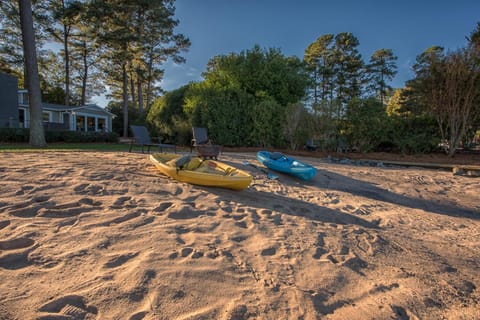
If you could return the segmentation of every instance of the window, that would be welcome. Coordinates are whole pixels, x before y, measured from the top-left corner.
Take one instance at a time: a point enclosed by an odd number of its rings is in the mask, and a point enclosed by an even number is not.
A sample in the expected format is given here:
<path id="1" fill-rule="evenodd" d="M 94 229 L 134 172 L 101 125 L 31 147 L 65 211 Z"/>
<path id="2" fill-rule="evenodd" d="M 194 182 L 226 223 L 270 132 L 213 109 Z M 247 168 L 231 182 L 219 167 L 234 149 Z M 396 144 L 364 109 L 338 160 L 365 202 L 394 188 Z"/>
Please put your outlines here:
<path id="1" fill-rule="evenodd" d="M 19 108 L 19 127 L 21 128 L 25 128 L 26 126 L 26 118 L 25 113 L 26 115 L 25 109 L 21 108 Z"/>
<path id="2" fill-rule="evenodd" d="M 29 104 L 28 101 L 28 92 L 19 92 L 18 95 L 19 104 L 23 105 L 27 105 Z"/>
<path id="3" fill-rule="evenodd" d="M 52 122 L 52 113 L 49 111 L 43 111 L 43 121 L 46 122 Z"/>
<path id="4" fill-rule="evenodd" d="M 85 131 L 85 116 L 83 116 L 77 115 L 76 120 L 76 130 L 79 131 Z"/>
<path id="5" fill-rule="evenodd" d="M 90 132 L 94 132 L 95 130 L 95 118 L 93 117 L 87 117 L 87 130 Z"/>
<path id="6" fill-rule="evenodd" d="M 104 118 L 99 118 L 97 119 L 98 123 L 98 130 L 101 131 L 106 131 L 107 127 L 106 129 L 106 119 Z"/>

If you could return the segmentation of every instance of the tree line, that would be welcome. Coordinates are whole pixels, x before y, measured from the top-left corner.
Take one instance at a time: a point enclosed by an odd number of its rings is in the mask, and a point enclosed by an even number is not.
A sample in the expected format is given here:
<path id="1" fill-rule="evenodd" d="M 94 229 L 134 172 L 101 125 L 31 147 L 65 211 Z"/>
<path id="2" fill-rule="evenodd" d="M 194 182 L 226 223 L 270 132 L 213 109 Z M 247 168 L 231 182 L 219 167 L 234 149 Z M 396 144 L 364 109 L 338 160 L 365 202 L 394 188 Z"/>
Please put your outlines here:
<path id="1" fill-rule="evenodd" d="M 279 49 L 263 49 L 256 45 L 251 49 L 212 58 L 207 65 L 203 81 L 190 84 L 167 93 L 155 101 L 146 118 L 152 129 L 164 133 L 177 136 L 181 143 L 188 143 L 191 126 L 205 126 L 218 143 L 229 146 L 248 146 L 298 149 L 302 147 L 308 138 L 316 140 L 320 149 L 327 151 L 354 149 L 361 151 L 394 151 L 406 153 L 432 152 L 442 144 L 451 156 L 460 145 L 468 145 L 480 128 L 480 56 L 479 45 L 480 23 L 468 37 L 466 46 L 453 51 L 446 51 L 440 47 L 429 48 L 417 56 L 413 70 L 416 76 L 407 82 L 405 88 L 394 89 L 388 84 L 396 74 L 396 57 L 391 49 L 382 48 L 374 52 L 367 63 L 358 51 L 359 41 L 352 33 L 327 34 L 321 36 L 306 48 L 303 59 L 284 56 Z"/>
<path id="2" fill-rule="evenodd" d="M 170 92 L 163 92 L 158 85 L 163 76 L 162 64 L 169 58 L 179 63 L 185 61 L 181 55 L 190 45 L 188 38 L 173 31 L 180 21 L 174 19 L 174 0 L 129 1 L 125 0 L 38 0 L 33 3 L 33 21 L 37 46 L 40 81 L 43 101 L 68 105 L 87 103 L 92 96 L 100 94 L 109 88 L 111 102 L 107 108 L 116 115 L 113 130 L 127 137 L 129 124 L 146 123 L 157 133 L 175 135 L 178 143 L 189 144 L 192 126 L 205 126 L 218 143 L 229 146 L 248 146 L 298 149 L 302 147 L 307 138 L 314 138 L 322 150 L 357 149 L 361 151 L 390 150 L 412 153 L 434 151 L 441 142 L 452 156 L 459 145 L 465 145 L 472 140 L 479 127 L 479 107 L 480 23 L 469 35 L 463 48 L 451 51 L 435 45 L 418 55 L 413 69 L 415 76 L 402 88 L 393 89 L 389 84 L 397 73 L 396 57 L 391 49 L 383 48 L 375 51 L 366 62 L 359 52 L 360 41 L 350 32 L 322 35 L 306 47 L 303 58 L 285 56 L 279 49 L 256 46 L 241 52 L 212 57 L 206 67 L 203 81 L 192 83 Z M 0 50 L 0 70 L 17 75 L 21 82 L 29 83 L 25 71 L 23 44 L 21 37 L 19 5 L 16 1 L 8 0 L 0 2 L 1 45 Z"/>

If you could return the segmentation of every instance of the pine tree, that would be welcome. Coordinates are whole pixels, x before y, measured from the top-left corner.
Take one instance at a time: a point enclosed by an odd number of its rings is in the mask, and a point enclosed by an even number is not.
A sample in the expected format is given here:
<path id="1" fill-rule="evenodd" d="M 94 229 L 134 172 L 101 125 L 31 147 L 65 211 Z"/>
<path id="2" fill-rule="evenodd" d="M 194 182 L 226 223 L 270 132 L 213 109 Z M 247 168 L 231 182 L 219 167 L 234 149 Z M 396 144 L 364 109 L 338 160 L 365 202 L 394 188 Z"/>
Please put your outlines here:
<path id="1" fill-rule="evenodd" d="M 366 67 L 367 72 L 368 76 L 369 85 L 369 89 L 375 93 L 380 95 L 380 102 L 384 105 L 384 98 L 388 90 L 392 90 L 391 86 L 387 85 L 387 81 L 391 81 L 396 74 L 397 67 L 395 62 L 397 59 L 397 57 L 393 55 L 393 51 L 390 49 L 381 49 L 374 52 L 371 57 L 369 63 Z"/>

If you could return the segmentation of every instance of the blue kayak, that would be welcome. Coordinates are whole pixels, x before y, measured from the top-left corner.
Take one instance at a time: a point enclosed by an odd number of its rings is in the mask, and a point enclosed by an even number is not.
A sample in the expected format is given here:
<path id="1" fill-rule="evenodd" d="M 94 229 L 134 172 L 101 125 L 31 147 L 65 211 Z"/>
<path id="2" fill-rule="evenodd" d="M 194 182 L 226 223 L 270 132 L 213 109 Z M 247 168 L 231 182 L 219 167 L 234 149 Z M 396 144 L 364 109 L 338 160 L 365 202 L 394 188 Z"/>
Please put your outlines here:
<path id="1" fill-rule="evenodd" d="M 313 178 L 317 172 L 316 168 L 310 165 L 303 162 L 297 160 L 291 157 L 286 156 L 281 153 L 277 152 L 259 151 L 257 154 L 257 160 L 268 168 L 276 171 L 292 175 L 299 178 L 303 180 L 309 180 Z"/>

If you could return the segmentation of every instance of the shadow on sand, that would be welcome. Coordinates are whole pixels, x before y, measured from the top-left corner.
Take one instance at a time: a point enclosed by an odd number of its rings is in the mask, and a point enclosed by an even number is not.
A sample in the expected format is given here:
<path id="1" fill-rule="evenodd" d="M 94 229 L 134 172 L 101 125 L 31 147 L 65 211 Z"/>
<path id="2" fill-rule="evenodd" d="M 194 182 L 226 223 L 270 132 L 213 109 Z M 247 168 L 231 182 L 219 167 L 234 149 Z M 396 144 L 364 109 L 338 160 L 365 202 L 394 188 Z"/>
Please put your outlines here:
<path id="1" fill-rule="evenodd" d="M 356 179 L 327 170 L 323 169 L 318 169 L 317 175 L 310 181 L 306 182 L 284 174 L 275 172 L 279 177 L 279 182 L 298 187 L 308 186 L 311 187 L 318 187 L 322 191 L 334 190 L 351 194 L 357 196 L 367 198 L 413 209 L 417 209 L 438 214 L 480 220 L 480 212 L 473 208 L 466 208 L 451 203 L 413 197 L 398 194 L 375 185 L 371 183 Z M 352 223 L 371 228 L 374 224 L 358 217 L 300 200 L 284 197 L 282 195 L 260 191 L 250 190 L 258 195 L 248 200 L 242 192 L 235 195 L 238 196 L 249 205 L 259 206 L 258 196 L 260 192 L 260 199 L 266 199 L 266 201 L 261 201 L 261 204 L 275 203 L 274 207 L 276 207 L 278 203 L 287 208 L 297 208 L 292 210 L 292 213 L 312 218 L 317 217 L 321 212 L 322 218 L 318 218 L 324 222 L 343 223 Z M 253 175 L 259 173 L 241 166 L 242 170 L 250 171 Z M 277 210 L 276 208 L 265 208 L 272 210 Z M 232 165 L 239 167 L 237 164 L 229 163 Z M 308 213 L 300 213 L 303 211 L 308 211 Z"/>

